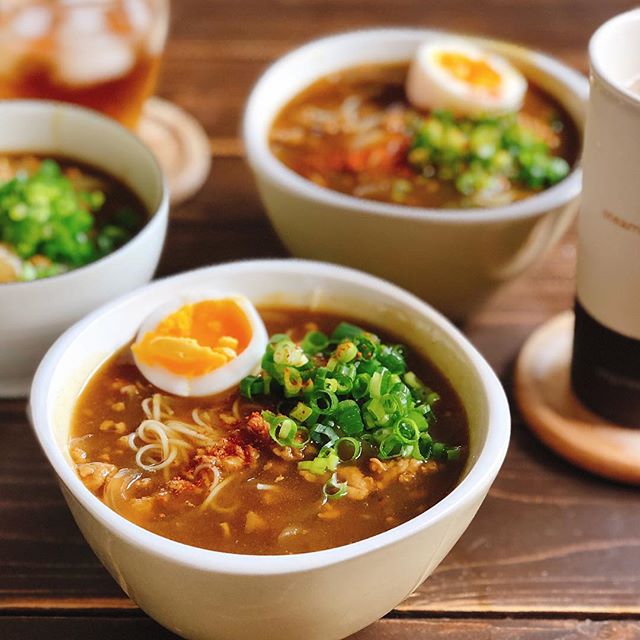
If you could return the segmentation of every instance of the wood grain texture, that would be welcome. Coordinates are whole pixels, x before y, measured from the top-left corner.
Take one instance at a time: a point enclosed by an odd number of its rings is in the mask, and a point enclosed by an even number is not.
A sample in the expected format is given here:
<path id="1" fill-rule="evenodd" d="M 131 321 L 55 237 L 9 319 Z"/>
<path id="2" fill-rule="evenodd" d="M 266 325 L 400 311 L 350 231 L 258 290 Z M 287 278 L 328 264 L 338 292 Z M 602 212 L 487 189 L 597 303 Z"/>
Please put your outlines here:
<path id="1" fill-rule="evenodd" d="M 352 636 L 347 640 L 509 640 L 515 638 L 519 640 L 638 640 L 640 636 L 640 621 L 625 621 L 557 620 L 468 619 L 464 620 L 443 618 L 436 620 L 393 620 L 385 619 Z M 47 616 L 39 618 L 12 616 L 0 618 L 0 636 L 5 640 L 40 640 L 43 636 L 50 640 L 90 637 L 94 640 L 121 640 L 125 638 L 147 638 L 155 640 L 169 640 L 178 638 L 151 620 L 141 616 L 101 617 L 61 617 Z"/>
<path id="2" fill-rule="evenodd" d="M 606 638 L 625 640 L 640 637 L 640 623 L 623 619 L 640 617 L 640 497 L 635 490 L 602 481 L 570 467 L 535 440 L 514 410 L 513 438 L 506 463 L 475 521 L 435 574 L 398 609 L 403 619 L 384 620 L 356 636 L 357 640 L 425 638 L 520 638 L 527 640 Z M 233 259 L 284 255 L 284 250 L 268 223 L 243 160 L 237 135 L 243 103 L 254 80 L 269 62 L 292 47 L 314 36 L 366 26 L 400 24 L 466 31 L 515 40 L 553 53 L 584 72 L 588 35 L 605 19 L 637 3 L 621 0 L 343 0 L 182 0 L 174 3 L 173 30 L 159 93 L 187 108 L 205 125 L 211 141 L 214 167 L 206 186 L 194 199 L 172 212 L 167 248 L 158 273 L 162 275 Z M 95 558 L 77 530 L 26 421 L 23 401 L 0 401 L 0 429 L 4 437 L 0 485 L 0 638 L 80 638 L 90 631 L 95 638 L 172 638 L 138 612 Z M 513 361 L 523 341 L 535 326 L 571 305 L 574 287 L 575 238 L 572 231 L 543 263 L 503 289 L 463 328 L 510 389 Z M 500 619 L 513 614 L 518 620 Z"/>

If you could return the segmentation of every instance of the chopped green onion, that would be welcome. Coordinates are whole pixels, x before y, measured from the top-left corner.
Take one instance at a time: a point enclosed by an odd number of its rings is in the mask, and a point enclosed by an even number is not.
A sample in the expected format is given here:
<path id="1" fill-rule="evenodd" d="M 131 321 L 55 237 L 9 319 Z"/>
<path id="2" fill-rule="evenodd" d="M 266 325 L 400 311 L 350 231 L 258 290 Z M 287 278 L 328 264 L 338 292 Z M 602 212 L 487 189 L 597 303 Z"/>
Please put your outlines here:
<path id="1" fill-rule="evenodd" d="M 338 381 L 332 377 L 325 377 L 322 382 L 322 389 L 335 394 L 338 391 L 339 385 Z"/>
<path id="2" fill-rule="evenodd" d="M 355 359 L 358 353 L 358 348 L 352 341 L 346 341 L 339 344 L 336 349 L 334 356 L 339 362 L 343 363 L 347 363 Z"/>
<path id="3" fill-rule="evenodd" d="M 92 262 L 112 252 L 129 240 L 143 224 L 145 215 L 128 207 L 121 208 L 114 212 L 102 211 L 107 196 L 101 191 L 85 191 L 78 189 L 76 184 L 54 160 L 44 159 L 35 172 L 18 171 L 14 177 L 0 183 L 0 243 L 7 244 L 21 261 L 25 261 L 18 274 L 19 280 L 31 280 L 55 275 Z M 39 265 L 27 261 L 34 257 L 42 258 Z"/>
<path id="4" fill-rule="evenodd" d="M 442 462 L 459 459 L 461 449 L 433 441 L 428 429 L 435 420 L 433 407 L 439 395 L 430 389 L 412 372 L 407 370 L 403 346 L 382 344 L 376 336 L 350 324 L 339 325 L 330 340 L 321 332 L 308 332 L 300 346 L 283 334 L 271 340 L 262 359 L 263 370 L 259 376 L 248 376 L 241 382 L 240 393 L 248 399 L 260 394 L 270 397 L 278 412 L 263 411 L 262 415 L 269 424 L 270 437 L 278 444 L 304 450 L 307 443 L 312 442 L 321 448 L 315 457 L 299 461 L 298 469 L 321 476 L 334 473 L 340 465 L 358 459 L 362 454 L 364 445 L 382 459 L 402 457 L 425 461 L 432 458 Z M 333 478 L 326 485 L 331 496 L 344 493 Z"/>
<path id="5" fill-rule="evenodd" d="M 270 425 L 269 431 L 271 439 L 281 446 L 287 446 L 297 448 L 302 448 L 309 442 L 310 438 L 309 430 L 304 427 L 299 427 L 295 421 L 285 416 L 277 416 L 268 411 L 263 411 L 262 416 Z M 303 434 L 303 439 L 300 439 L 300 434 Z"/>
<path id="6" fill-rule="evenodd" d="M 400 456 L 402 452 L 403 445 L 404 443 L 396 435 L 392 434 L 383 439 L 379 446 L 379 456 L 383 459 L 387 459 Z"/>
<path id="7" fill-rule="evenodd" d="M 517 113 L 509 113 L 499 117 L 457 118 L 451 112 L 433 111 L 425 118 L 417 118 L 412 143 L 406 158 L 415 170 L 428 177 L 434 176 L 441 181 L 448 181 L 474 205 L 482 201 L 475 197 L 485 191 L 494 196 L 506 191 L 514 185 L 522 185 L 531 189 L 542 189 L 556 184 L 570 172 L 570 166 L 562 157 L 554 156 L 544 139 L 518 121 Z"/>
<path id="8" fill-rule="evenodd" d="M 300 345 L 306 354 L 313 355 L 324 351 L 329 346 L 329 339 L 323 332 L 317 331 L 309 331 L 304 337 Z"/>
<path id="9" fill-rule="evenodd" d="M 323 494 L 326 499 L 333 500 L 339 499 L 345 496 L 348 492 L 348 487 L 347 483 L 339 482 L 335 473 L 327 481 L 323 487 Z"/>
<path id="10" fill-rule="evenodd" d="M 373 397 L 368 403 L 363 406 L 369 416 L 373 418 L 375 426 L 384 426 L 389 422 L 390 416 L 386 411 L 382 399 Z"/>
<path id="11" fill-rule="evenodd" d="M 434 442 L 432 448 L 432 456 L 439 460 L 445 460 L 447 457 L 447 448 L 444 444 L 439 442 Z"/>
<path id="12" fill-rule="evenodd" d="M 384 409 L 385 413 L 390 415 L 395 414 L 401 410 L 401 405 L 398 399 L 397 395 L 388 393 L 380 397 L 380 401 Z"/>
<path id="13" fill-rule="evenodd" d="M 364 425 L 361 414 L 360 408 L 356 401 L 352 400 L 343 400 L 339 402 L 334 415 L 337 425 L 348 435 L 356 435 L 361 434 L 364 430 Z"/>
<path id="14" fill-rule="evenodd" d="M 455 447 L 447 447 L 446 450 L 446 456 L 448 461 L 458 460 L 460 457 L 461 453 L 461 449 L 460 445 Z"/>
<path id="15" fill-rule="evenodd" d="M 352 388 L 352 394 L 355 399 L 359 400 L 365 397 L 368 392 L 369 387 L 371 378 L 370 374 L 364 373 L 358 373 L 354 381 Z"/>
<path id="16" fill-rule="evenodd" d="M 331 444 L 339 439 L 339 437 L 335 430 L 331 426 L 319 423 L 311 429 L 311 439 L 317 444 L 324 444 L 323 439 L 326 438 L 327 442 Z"/>
<path id="17" fill-rule="evenodd" d="M 428 433 L 421 433 L 420 437 L 418 441 L 418 448 L 423 460 L 427 460 L 432 456 L 433 441 L 431 437 Z"/>
<path id="18" fill-rule="evenodd" d="M 400 345 L 393 346 L 385 346 L 381 348 L 377 357 L 383 366 L 393 373 L 403 374 L 406 370 L 406 363 L 404 353 L 404 348 Z"/>
<path id="19" fill-rule="evenodd" d="M 394 425 L 394 433 L 400 441 L 407 444 L 416 442 L 420 436 L 420 431 L 417 424 L 414 421 L 407 417 L 400 417 Z"/>
<path id="20" fill-rule="evenodd" d="M 345 322 L 341 322 L 336 328 L 332 334 L 332 339 L 338 341 L 346 339 L 352 339 L 366 333 L 363 329 L 352 324 Z"/>
<path id="21" fill-rule="evenodd" d="M 300 422 L 304 422 L 313 414 L 313 410 L 307 405 L 299 401 L 297 404 L 289 414 L 290 417 Z"/>
<path id="22" fill-rule="evenodd" d="M 351 391 L 353 386 L 353 382 L 351 378 L 342 374 L 334 372 L 335 388 L 335 392 L 342 395 L 347 394 Z"/>
<path id="23" fill-rule="evenodd" d="M 241 380 L 240 385 L 240 394 L 249 399 L 253 399 L 256 395 L 260 395 L 263 390 L 263 379 L 259 376 L 252 376 L 250 375 Z"/>
<path id="24" fill-rule="evenodd" d="M 273 355 L 273 360 L 275 364 L 288 365 L 295 367 L 300 367 L 308 362 L 308 358 L 303 349 L 288 339 L 279 342 L 275 345 L 275 349 Z"/>
<path id="25" fill-rule="evenodd" d="M 303 380 L 299 371 L 292 367 L 285 367 L 283 376 L 284 380 L 285 397 L 294 397 L 300 393 L 303 385 Z"/>
<path id="26" fill-rule="evenodd" d="M 433 391 L 420 380 L 417 377 L 413 372 L 407 372 L 403 377 L 404 381 L 411 390 L 416 399 L 426 404 L 433 404 L 439 399 L 439 395 Z"/>
<path id="27" fill-rule="evenodd" d="M 333 445 L 334 449 L 342 462 L 351 461 L 356 460 L 360 455 L 362 451 L 362 445 L 360 441 L 352 437 L 341 437 Z M 346 447 L 348 454 L 344 452 Z"/>
<path id="28" fill-rule="evenodd" d="M 362 359 L 367 360 L 371 360 L 376 355 L 377 351 L 377 344 L 372 338 L 371 334 L 364 334 L 358 338 L 356 342 L 357 342 L 358 351 Z"/>
<path id="29" fill-rule="evenodd" d="M 325 390 L 316 390 L 311 395 L 309 399 L 309 403 L 312 409 L 323 415 L 331 415 L 336 409 L 338 405 L 338 398 L 334 392 Z"/>

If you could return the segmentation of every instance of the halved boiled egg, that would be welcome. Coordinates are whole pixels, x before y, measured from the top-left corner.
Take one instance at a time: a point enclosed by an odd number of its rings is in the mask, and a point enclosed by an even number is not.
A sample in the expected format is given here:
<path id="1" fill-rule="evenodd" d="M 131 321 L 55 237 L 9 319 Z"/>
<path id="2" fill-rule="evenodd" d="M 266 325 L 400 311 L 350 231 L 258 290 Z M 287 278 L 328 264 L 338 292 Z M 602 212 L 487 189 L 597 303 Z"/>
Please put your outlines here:
<path id="1" fill-rule="evenodd" d="M 204 396 L 222 392 L 236 385 L 246 376 L 258 368 L 268 341 L 267 331 L 256 309 L 246 297 L 239 295 L 218 296 L 184 296 L 155 310 L 142 324 L 132 349 L 134 361 L 146 379 L 162 390 L 181 396 Z"/>
<path id="2" fill-rule="evenodd" d="M 421 45 L 416 52 L 410 66 L 406 84 L 407 98 L 414 107 L 425 110 L 448 110 L 457 115 L 470 116 L 497 115 L 517 110 L 521 107 L 527 88 L 527 82 L 523 75 L 505 59 L 466 42 L 455 40 L 447 41 L 439 40 Z"/>

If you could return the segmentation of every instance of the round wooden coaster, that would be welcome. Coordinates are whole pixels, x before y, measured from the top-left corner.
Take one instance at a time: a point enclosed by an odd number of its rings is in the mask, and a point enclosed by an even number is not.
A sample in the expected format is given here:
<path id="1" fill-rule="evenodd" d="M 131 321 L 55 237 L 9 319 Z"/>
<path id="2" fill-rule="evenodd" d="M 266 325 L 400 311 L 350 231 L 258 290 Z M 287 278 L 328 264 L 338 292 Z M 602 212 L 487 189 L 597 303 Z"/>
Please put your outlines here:
<path id="1" fill-rule="evenodd" d="M 152 149 L 165 173 L 169 184 L 171 202 L 175 204 L 185 201 L 196 193 L 202 186 L 209 175 L 211 160 L 210 144 L 205 131 L 197 120 L 175 104 L 154 96 L 145 103 L 142 116 L 138 128 L 138 135 Z"/>
<path id="2" fill-rule="evenodd" d="M 611 423 L 585 409 L 572 393 L 570 385 L 570 368 L 574 321 L 572 312 L 566 312 L 550 320 L 531 335 L 520 352 L 516 366 L 515 385 L 516 400 L 526 421 L 543 442 L 559 454 L 578 466 L 597 474 L 614 480 L 632 484 L 640 484 L 640 429 L 626 428 Z"/>

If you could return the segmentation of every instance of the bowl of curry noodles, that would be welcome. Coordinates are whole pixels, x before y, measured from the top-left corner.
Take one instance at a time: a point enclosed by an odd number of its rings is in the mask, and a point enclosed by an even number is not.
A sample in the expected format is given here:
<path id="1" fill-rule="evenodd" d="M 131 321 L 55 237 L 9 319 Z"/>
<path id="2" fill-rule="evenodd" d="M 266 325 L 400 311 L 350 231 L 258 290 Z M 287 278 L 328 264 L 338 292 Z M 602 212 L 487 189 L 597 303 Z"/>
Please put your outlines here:
<path id="1" fill-rule="evenodd" d="M 330 261 L 365 270 L 390 280 L 412 291 L 452 318 L 461 320 L 480 307 L 499 286 L 519 275 L 545 254 L 564 233 L 576 212 L 581 179 L 579 160 L 588 86 L 586 78 L 555 59 L 514 44 L 432 30 L 395 28 L 357 31 L 323 38 L 298 48 L 274 63 L 260 78 L 247 101 L 243 130 L 247 159 L 271 222 L 285 245 L 295 256 Z"/>
<path id="2" fill-rule="evenodd" d="M 345 267 L 299 260 L 243 261 L 200 269 L 155 282 L 97 310 L 63 334 L 42 361 L 32 386 L 31 408 L 36 435 L 59 479 L 63 494 L 85 538 L 125 592 L 155 620 L 185 638 L 344 638 L 386 614 L 433 572 L 470 523 L 502 464 L 509 441 L 510 414 L 503 388 L 487 363 L 455 327 L 424 302 L 390 283 Z"/>

